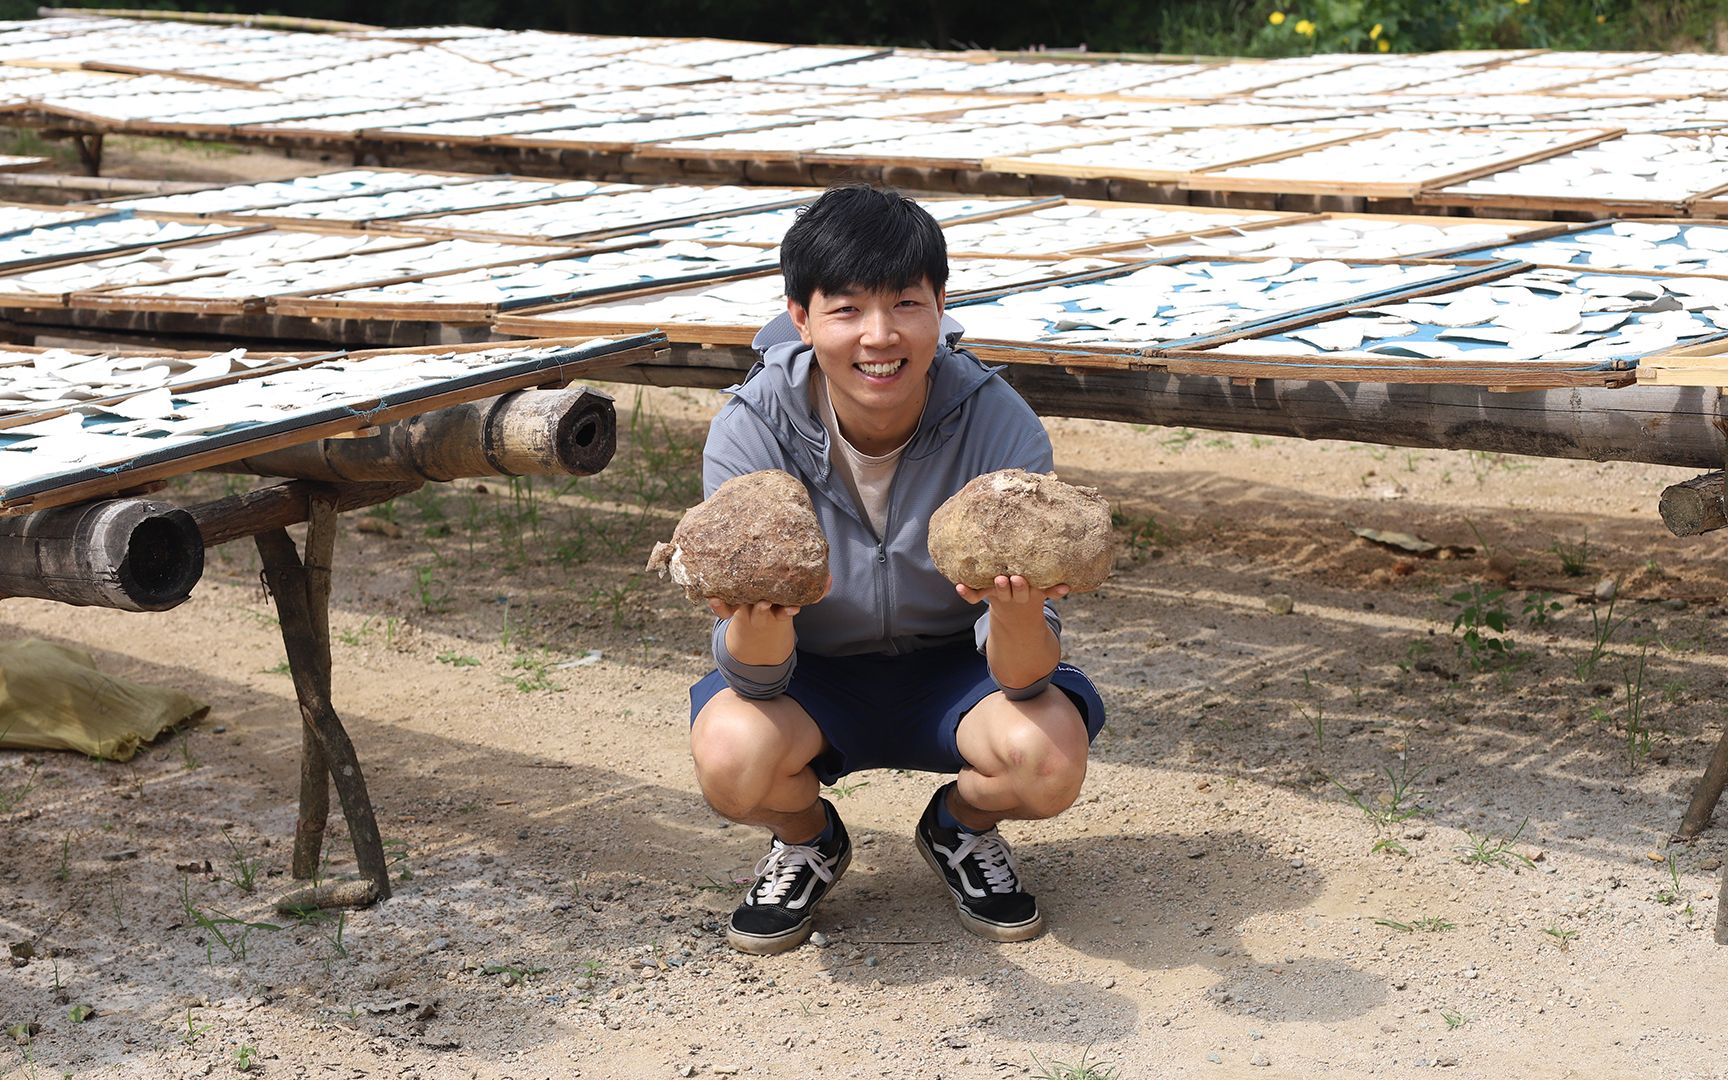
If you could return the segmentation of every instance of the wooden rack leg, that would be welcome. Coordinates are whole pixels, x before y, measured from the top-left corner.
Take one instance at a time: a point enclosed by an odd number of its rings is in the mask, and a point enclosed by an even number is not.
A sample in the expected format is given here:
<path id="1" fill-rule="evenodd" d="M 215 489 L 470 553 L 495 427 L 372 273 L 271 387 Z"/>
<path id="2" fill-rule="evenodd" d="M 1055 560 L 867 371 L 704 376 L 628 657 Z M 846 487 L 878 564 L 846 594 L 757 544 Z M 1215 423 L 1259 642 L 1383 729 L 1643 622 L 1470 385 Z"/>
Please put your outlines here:
<path id="1" fill-rule="evenodd" d="M 308 495 L 309 518 L 304 551 L 305 587 L 318 661 L 318 690 L 325 701 L 331 700 L 331 662 L 328 626 L 328 608 L 336 513 L 334 499 L 321 490 Z M 312 723 L 303 717 L 300 795 L 292 863 L 293 877 L 304 880 L 318 878 L 329 805 L 329 761 Z"/>
<path id="2" fill-rule="evenodd" d="M 370 899 L 387 899 L 391 894 L 387 868 L 373 810 L 355 749 L 330 701 L 330 650 L 328 630 L 328 596 L 335 513 L 333 492 L 319 496 L 314 508 L 304 564 L 285 530 L 273 528 L 254 537 L 263 561 L 266 581 L 276 601 L 282 635 L 303 720 L 319 746 L 340 799 L 361 875 L 370 885 Z M 310 789 L 327 793 L 320 784 L 308 784 L 303 766 L 302 795 Z M 295 860 L 299 862 L 302 829 L 297 828 Z"/>
<path id="3" fill-rule="evenodd" d="M 1728 782 L 1728 730 L 1725 730 L 1715 749 L 1711 760 L 1696 786 L 1681 825 L 1676 833 L 1676 840 L 1692 840 L 1707 826 Z"/>
<path id="4" fill-rule="evenodd" d="M 87 176 L 100 176 L 102 163 L 104 136 L 101 132 L 89 134 L 74 134 L 73 139 Z"/>

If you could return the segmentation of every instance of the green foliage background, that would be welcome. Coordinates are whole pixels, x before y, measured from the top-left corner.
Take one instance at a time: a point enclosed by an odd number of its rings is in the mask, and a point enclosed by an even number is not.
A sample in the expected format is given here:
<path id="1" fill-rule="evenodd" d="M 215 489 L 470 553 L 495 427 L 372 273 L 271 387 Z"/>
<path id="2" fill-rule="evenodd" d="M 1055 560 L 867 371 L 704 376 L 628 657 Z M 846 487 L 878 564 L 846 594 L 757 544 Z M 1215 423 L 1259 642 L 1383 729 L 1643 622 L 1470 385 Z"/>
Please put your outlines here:
<path id="1" fill-rule="evenodd" d="M 724 37 L 800 43 L 864 43 L 947 48 L 1081 48 L 1101 52 L 1274 56 L 1336 51 L 1398 51 L 1522 47 L 1617 50 L 1650 49 L 1721 51 L 1728 42 L 1728 0 L 1229 0 L 1031 0 L 1012 6 L 989 0 L 854 0 L 825 4 L 779 0 L 555 0 L 533 5 L 501 0 L 379 0 L 362 6 L 338 0 L 307 0 L 263 6 L 141 0 L 69 5 L 143 7 L 214 11 L 247 11 L 405 26 L 453 23 L 600 33 Z M 34 0 L 0 0 L 0 18 L 29 18 L 36 12 Z"/>

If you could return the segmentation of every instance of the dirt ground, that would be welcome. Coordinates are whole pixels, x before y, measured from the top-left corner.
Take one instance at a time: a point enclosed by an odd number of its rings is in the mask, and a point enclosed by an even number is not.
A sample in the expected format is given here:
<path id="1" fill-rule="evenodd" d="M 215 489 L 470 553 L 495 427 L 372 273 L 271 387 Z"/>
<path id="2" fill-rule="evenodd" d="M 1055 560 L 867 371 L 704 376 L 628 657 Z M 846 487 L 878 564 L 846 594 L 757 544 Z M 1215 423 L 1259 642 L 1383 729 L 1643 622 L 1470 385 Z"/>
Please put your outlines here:
<path id="1" fill-rule="evenodd" d="M 1066 601 L 1069 656 L 1095 676 L 1112 711 L 1081 800 L 1067 815 L 1009 831 L 1053 926 L 1039 941 L 1005 946 L 967 936 L 908 837 L 934 778 L 874 771 L 831 790 L 861 854 L 817 921 L 826 941 L 765 960 L 730 953 L 719 929 L 763 840 L 717 819 L 696 796 L 686 750 L 686 686 L 703 671 L 707 619 L 637 567 L 696 491 L 693 466 L 716 393 L 618 388 L 624 447 L 605 474 L 575 481 L 441 486 L 402 499 L 371 519 L 344 518 L 333 612 L 336 700 L 359 747 L 396 869 L 395 899 L 313 924 L 275 915 L 293 826 L 299 725 L 279 638 L 249 545 L 220 548 L 190 603 L 163 615 L 134 615 L 15 600 L 0 607 L 0 631 L 85 647 L 108 672 L 200 695 L 211 715 L 120 766 L 61 754 L 3 753 L 5 940 L 32 942 L 36 957 L 0 981 L 0 1021 L 41 1025 L 25 1045 L 5 1044 L 7 1076 L 526 1077 L 1057 1075 L 1084 1059 L 1122 1076 L 1403 1076 L 1422 1066 L 1481 1076 L 1722 1076 L 1728 952 L 1711 942 L 1722 829 L 1689 846 L 1666 842 L 1722 724 L 1724 592 L 1713 539 L 1669 539 L 1652 510 L 1673 470 L 1270 439 L 1051 419 L 1062 473 L 1102 488 L 1119 507 L 1124 556 L 1102 591 Z M 1451 558 L 1406 556 L 1352 536 L 1352 527 L 1400 530 L 1455 549 Z M 1454 594 L 1479 587 L 1478 640 L 1510 639 L 1510 661 L 1464 646 Z M 1600 579 L 1622 578 L 1605 649 L 1586 669 L 1607 604 L 1586 601 Z M 332 879 L 353 870 L 340 830 L 328 846 Z M 221 480 L 199 479 L 182 497 L 220 495 Z"/>
<path id="2" fill-rule="evenodd" d="M 1052 926 L 1040 940 L 1009 946 L 969 937 L 909 837 L 935 777 L 866 772 L 830 792 L 859 846 L 852 870 L 817 919 L 824 940 L 767 960 L 731 953 L 720 929 L 764 840 L 703 807 L 688 764 L 686 686 L 704 671 L 708 620 L 639 566 L 697 493 L 694 465 L 717 393 L 618 388 L 622 449 L 605 474 L 581 480 L 439 485 L 343 523 L 333 606 L 335 698 L 359 749 L 393 863 L 396 897 L 374 908 L 310 922 L 278 915 L 295 812 L 300 726 L 276 625 L 248 543 L 218 549 L 190 603 L 144 616 L 12 600 L 0 604 L 0 637 L 34 636 L 87 649 L 109 673 L 198 694 L 212 711 L 124 764 L 0 751 L 0 935 L 34 953 L 0 979 L 1 1077 L 673 1077 L 1324 1076 L 1711 1077 L 1728 1075 L 1728 951 L 1710 940 L 1727 823 L 1687 846 L 1667 842 L 1722 727 L 1728 617 L 1717 537 L 1671 539 L 1653 509 L 1676 470 L 1286 440 L 1051 419 L 1060 473 L 1102 489 L 1117 507 L 1124 554 L 1103 590 L 1066 601 L 1068 656 L 1094 675 L 1111 710 L 1080 803 L 1058 819 L 1007 829 Z M 1406 532 L 1447 547 L 1424 558 L 1356 538 L 1354 527 Z M 330 879 L 354 871 L 339 827 L 327 842 Z M 221 495 L 224 480 L 200 477 L 175 492 L 187 500 Z M 1592 597 L 1603 580 L 1620 583 L 1612 607 Z"/>

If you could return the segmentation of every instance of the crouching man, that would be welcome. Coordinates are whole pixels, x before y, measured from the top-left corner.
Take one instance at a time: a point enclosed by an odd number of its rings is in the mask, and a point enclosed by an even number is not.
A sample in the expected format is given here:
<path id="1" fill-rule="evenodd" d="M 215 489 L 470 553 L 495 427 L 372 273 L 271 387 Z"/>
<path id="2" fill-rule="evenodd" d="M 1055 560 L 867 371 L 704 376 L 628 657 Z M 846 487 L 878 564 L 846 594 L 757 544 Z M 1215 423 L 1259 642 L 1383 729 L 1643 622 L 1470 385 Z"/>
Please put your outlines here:
<path id="1" fill-rule="evenodd" d="M 814 911 L 844 873 L 853 854 L 847 830 L 820 787 L 861 769 L 900 768 L 958 775 L 935 791 L 914 829 L 914 842 L 950 893 L 967 930 L 1001 942 L 1037 936 L 1045 921 L 996 825 L 1005 820 L 1050 818 L 1070 807 L 1082 788 L 1089 746 L 1106 719 L 1098 693 L 1082 671 L 1061 662 L 1060 621 L 1053 604 L 1068 588 L 1032 589 L 1020 576 L 1000 577 L 985 592 L 951 584 L 935 569 L 926 547 L 929 516 L 973 477 L 1006 467 L 1051 472 L 1052 446 L 1036 415 L 1003 379 L 955 344 L 962 328 L 944 315 L 947 256 L 941 228 L 917 203 L 892 191 L 847 185 L 830 190 L 799 215 L 781 244 L 787 311 L 756 335 L 761 358 L 713 421 L 704 453 L 704 492 L 739 474 L 775 467 L 803 481 L 830 545 L 831 590 L 805 608 L 709 602 L 718 618 L 711 643 L 717 668 L 691 689 L 692 751 L 703 796 L 724 817 L 771 831 L 770 845 L 730 922 L 727 940 L 745 953 L 771 954 L 795 947 L 812 933 Z"/>

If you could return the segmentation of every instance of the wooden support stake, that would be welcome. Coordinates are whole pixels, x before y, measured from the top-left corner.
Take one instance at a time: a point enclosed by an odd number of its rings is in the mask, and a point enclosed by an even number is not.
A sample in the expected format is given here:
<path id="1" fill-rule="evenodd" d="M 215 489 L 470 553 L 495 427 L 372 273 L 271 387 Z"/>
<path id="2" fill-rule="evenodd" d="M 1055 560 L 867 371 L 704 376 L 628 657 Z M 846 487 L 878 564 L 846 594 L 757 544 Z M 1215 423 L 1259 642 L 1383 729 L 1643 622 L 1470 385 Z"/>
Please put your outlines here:
<path id="1" fill-rule="evenodd" d="M 276 602 L 281 630 L 303 719 L 312 733 L 329 767 L 325 770 L 336 787 L 355 852 L 359 874 L 374 885 L 378 900 L 391 896 L 387 867 L 373 809 L 355 749 L 330 701 L 330 657 L 328 631 L 329 560 L 336 506 L 335 490 L 327 489 L 327 494 L 311 497 L 314 524 L 322 517 L 326 524 L 307 539 L 307 563 L 303 563 L 285 529 L 277 528 L 258 533 L 254 538 L 264 564 L 265 580 Z M 310 838 L 315 831 L 297 828 L 295 862 L 297 875 L 302 864 L 302 834 Z"/>
<path id="2" fill-rule="evenodd" d="M 1728 730 L 1725 730 L 1704 773 L 1698 781 L 1681 825 L 1675 835 L 1675 839 L 1688 841 L 1694 838 L 1707 826 L 1724 790 L 1728 785 Z"/>
<path id="3" fill-rule="evenodd" d="M 1696 477 L 1664 489 L 1659 499 L 1659 512 L 1664 523 L 1674 536 L 1685 537 L 1728 527 L 1728 513 L 1725 509 L 1724 498 L 1728 491 L 1728 483 L 1722 470 Z"/>
<path id="4" fill-rule="evenodd" d="M 308 490 L 309 520 L 304 557 L 309 612 L 320 668 L 315 674 L 322 699 L 329 702 L 332 692 L 327 598 L 331 587 L 331 567 L 336 519 L 336 501 L 329 487 L 319 486 Z M 329 809 L 329 764 L 315 727 L 303 718 L 300 795 L 291 868 L 296 880 L 317 879 Z"/>
<path id="5" fill-rule="evenodd" d="M 105 135 L 101 133 L 76 133 L 71 135 L 86 173 L 90 177 L 100 176 Z"/>

